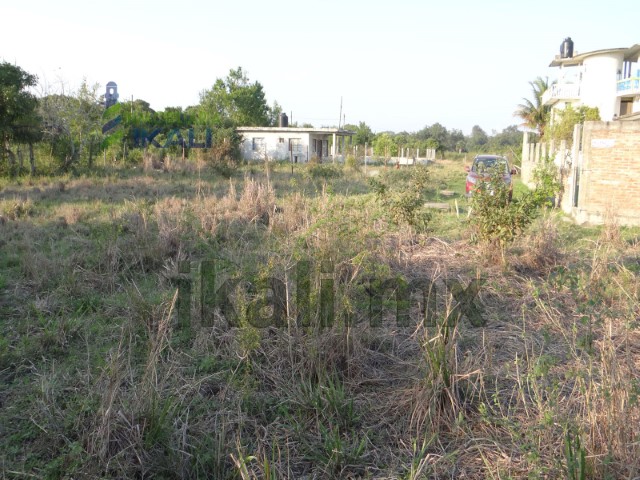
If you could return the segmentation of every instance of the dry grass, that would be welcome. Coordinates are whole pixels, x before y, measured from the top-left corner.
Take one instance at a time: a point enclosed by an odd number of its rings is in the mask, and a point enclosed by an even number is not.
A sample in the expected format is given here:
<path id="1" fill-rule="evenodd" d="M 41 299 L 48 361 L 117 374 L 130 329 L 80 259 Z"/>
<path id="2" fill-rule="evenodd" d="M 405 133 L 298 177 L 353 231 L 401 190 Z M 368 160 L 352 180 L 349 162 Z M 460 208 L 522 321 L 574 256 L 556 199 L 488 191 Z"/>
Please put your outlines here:
<path id="1" fill-rule="evenodd" d="M 223 478 L 571 478 L 575 468 L 566 452 L 584 453 L 586 478 L 633 478 L 640 475 L 640 395 L 639 272 L 640 242 L 624 242 L 622 228 L 604 227 L 601 235 L 569 248 L 563 241 L 557 217 L 545 217 L 507 254 L 505 263 L 488 263 L 484 251 L 465 240 L 447 243 L 432 235 L 391 228 L 366 195 L 354 197 L 325 192 L 316 197 L 273 189 L 279 173 L 276 167 L 268 178 L 258 175 L 215 181 L 189 176 L 184 184 L 161 173 L 120 178 L 65 180 L 65 191 L 6 189 L 1 200 L 3 218 L 21 201 L 27 206 L 0 226 L 0 303 L 0 379 L 6 387 L 0 394 L 0 470 L 4 476 Z M 191 305 L 193 324 L 184 326 L 176 320 L 179 262 L 216 258 L 223 268 L 216 283 L 235 278 L 244 280 L 230 297 L 239 317 L 234 326 L 215 309 L 213 326 L 202 327 L 198 302 Z M 387 292 L 382 327 L 370 327 L 366 278 L 376 275 L 433 281 L 436 294 L 437 322 L 424 325 L 419 296 L 414 294 L 410 328 L 396 325 L 391 291 Z M 297 326 L 295 264 L 300 257 L 313 259 L 310 305 L 318 307 L 320 282 L 335 279 L 335 319 L 332 328 L 318 328 L 319 312 L 312 308 L 312 326 Z M 259 290 L 260 280 L 273 274 L 286 286 L 285 325 L 281 328 L 251 326 L 246 307 L 270 295 Z M 446 285 L 455 279 L 465 287 L 478 276 L 485 281 L 475 301 L 487 323 L 475 328 L 466 317 L 443 324 L 457 304 Z M 334 274 L 319 273 L 321 260 L 333 261 Z M 199 298 L 200 283 L 192 282 L 194 298 Z"/>
<path id="2" fill-rule="evenodd" d="M 546 275 L 549 271 L 562 262 L 563 258 L 561 242 L 559 236 L 556 218 L 549 216 L 540 218 L 536 221 L 527 234 L 520 239 L 516 245 L 518 254 L 512 256 L 511 259 L 515 269 L 520 272 L 535 273 Z"/>

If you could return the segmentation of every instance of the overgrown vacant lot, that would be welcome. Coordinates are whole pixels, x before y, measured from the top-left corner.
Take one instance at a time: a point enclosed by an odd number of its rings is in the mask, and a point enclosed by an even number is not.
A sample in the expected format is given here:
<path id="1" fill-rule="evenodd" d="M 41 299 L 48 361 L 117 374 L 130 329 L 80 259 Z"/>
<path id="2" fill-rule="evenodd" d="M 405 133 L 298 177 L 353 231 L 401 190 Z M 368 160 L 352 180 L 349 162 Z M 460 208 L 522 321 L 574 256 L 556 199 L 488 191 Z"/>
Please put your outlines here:
<path id="1" fill-rule="evenodd" d="M 113 169 L 81 177 L 38 178 L 0 184 L 0 470 L 5 477 L 118 478 L 632 478 L 640 476 L 640 232 L 610 224 L 600 227 L 577 227 L 548 210 L 501 255 L 488 246 L 472 243 L 466 202 L 462 197 L 464 175 L 461 162 L 439 161 L 428 170 L 378 168 L 377 182 L 369 182 L 369 172 L 326 166 L 274 165 L 268 173 L 263 165 L 244 166 L 226 180 L 205 167 L 177 163 L 167 172 Z M 381 326 L 369 302 L 375 278 L 432 282 L 428 321 L 423 323 L 425 298 L 414 293 L 409 326 L 397 325 L 393 288 L 385 291 Z M 236 314 L 202 305 L 198 265 L 205 260 L 216 260 L 216 287 L 229 280 L 228 296 Z M 466 289 L 475 278 L 484 280 L 474 301 L 487 324 L 473 326 L 452 295 L 454 280 Z M 297 274 L 300 261 L 310 261 L 310 321 L 303 326 Z M 427 212 L 408 195 L 417 184 L 427 200 L 450 202 L 452 210 Z M 285 310 L 282 325 L 257 328 L 255 317 L 268 318 L 280 306 Z M 276 305 L 276 292 L 263 286 L 271 276 L 284 284 L 284 305 Z M 330 326 L 322 326 L 329 291 L 334 291 L 335 318 Z M 175 294 L 191 286 L 191 308 Z M 457 197 L 441 197 L 443 187 L 458 191 Z"/>

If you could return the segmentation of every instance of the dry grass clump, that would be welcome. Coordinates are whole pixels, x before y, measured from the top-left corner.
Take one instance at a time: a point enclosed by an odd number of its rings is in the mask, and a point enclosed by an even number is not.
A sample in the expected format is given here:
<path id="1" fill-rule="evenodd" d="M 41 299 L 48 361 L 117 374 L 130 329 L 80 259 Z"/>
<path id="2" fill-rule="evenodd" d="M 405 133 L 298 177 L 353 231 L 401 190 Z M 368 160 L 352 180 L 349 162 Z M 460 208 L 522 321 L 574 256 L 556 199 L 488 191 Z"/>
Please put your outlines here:
<path id="1" fill-rule="evenodd" d="M 138 311 L 144 312 L 140 317 L 132 317 L 130 322 L 123 326 L 116 346 L 108 352 L 105 365 L 100 376 L 95 379 L 97 389 L 101 394 L 97 414 L 85 427 L 81 437 L 88 452 L 95 458 L 96 462 L 88 471 L 96 471 L 95 466 L 110 475 L 128 477 L 153 472 L 159 474 L 174 469 L 170 462 L 173 452 L 167 451 L 163 444 L 170 441 L 172 427 L 167 421 L 181 402 L 180 397 L 172 398 L 163 397 L 173 365 L 162 358 L 163 352 L 168 349 L 172 331 L 171 319 L 176 300 L 176 296 L 156 306 L 147 305 Z M 145 333 L 147 354 L 145 364 L 140 367 L 130 364 L 130 356 L 139 350 L 133 336 L 139 328 L 136 322 L 141 322 Z M 144 302 L 140 297 L 136 303 Z"/>
<path id="2" fill-rule="evenodd" d="M 148 172 L 160 171 L 174 173 L 178 173 L 193 174 L 203 170 L 206 164 L 199 154 L 194 158 L 184 158 L 180 155 L 170 155 L 163 151 L 154 149 L 147 149 L 143 154 L 142 161 L 143 171 Z"/>
<path id="3" fill-rule="evenodd" d="M 310 221 L 310 215 L 308 203 L 304 196 L 297 191 L 283 202 L 283 207 L 277 208 L 274 217 L 274 228 L 281 228 L 286 235 L 309 227 Z"/>
<path id="4" fill-rule="evenodd" d="M 604 222 L 600 240 L 614 248 L 620 248 L 624 246 L 624 242 L 622 238 L 620 227 L 614 212 L 608 209 L 604 216 Z"/>
<path id="5" fill-rule="evenodd" d="M 257 181 L 251 178 L 245 178 L 242 191 L 237 206 L 237 210 L 245 221 L 252 223 L 258 222 L 268 224 L 272 215 L 275 213 L 275 193 L 272 187 L 269 183 L 265 184 Z"/>
<path id="6" fill-rule="evenodd" d="M 156 150 L 152 150 L 146 149 L 143 154 L 143 170 L 146 172 L 150 172 L 159 170 L 163 170 L 164 158 L 164 152 Z"/>
<path id="7" fill-rule="evenodd" d="M 214 195 L 213 195 L 199 197 L 192 203 L 194 214 L 199 221 L 200 227 L 205 234 L 214 236 L 217 232 L 221 219 L 220 213 L 218 212 L 220 200 Z"/>
<path id="8" fill-rule="evenodd" d="M 171 257 L 177 256 L 179 252 L 183 251 L 183 242 L 191 228 L 189 220 L 191 210 L 188 204 L 187 200 L 172 197 L 161 200 L 154 205 L 154 214 L 158 227 L 158 237 L 163 246 L 163 250 Z"/>
<path id="9" fill-rule="evenodd" d="M 35 205 L 31 198 L 17 198 L 17 197 L 12 200 L 4 200 L 0 201 L 0 216 L 9 220 L 19 220 L 33 215 L 35 211 Z"/>
<path id="10" fill-rule="evenodd" d="M 544 274 L 557 265 L 562 262 L 562 254 L 560 241 L 556 219 L 550 216 L 546 216 L 535 221 L 528 233 L 516 241 L 515 248 L 516 254 L 512 254 L 510 260 L 515 270 L 521 273 L 537 273 Z"/>
<path id="11" fill-rule="evenodd" d="M 87 217 L 88 213 L 87 209 L 78 206 L 68 205 L 65 204 L 57 209 L 57 217 L 63 219 L 65 225 L 74 225 L 78 223 L 83 223 Z"/>
<path id="12" fill-rule="evenodd" d="M 202 160 L 198 158 L 194 159 L 187 158 L 183 158 L 179 156 L 172 156 L 168 155 L 164 157 L 163 168 L 164 172 L 176 172 L 193 174 L 203 170 L 206 166 L 206 163 Z"/>
<path id="13" fill-rule="evenodd" d="M 262 183 L 249 177 L 245 177 L 240 194 L 238 195 L 234 182 L 230 179 L 228 192 L 220 198 L 213 196 L 197 197 L 193 203 L 194 212 L 202 228 L 206 232 L 214 233 L 221 222 L 228 225 L 236 223 L 247 225 L 260 224 L 269 225 L 270 221 L 276 210 L 275 199 L 275 193 L 271 185 Z"/>

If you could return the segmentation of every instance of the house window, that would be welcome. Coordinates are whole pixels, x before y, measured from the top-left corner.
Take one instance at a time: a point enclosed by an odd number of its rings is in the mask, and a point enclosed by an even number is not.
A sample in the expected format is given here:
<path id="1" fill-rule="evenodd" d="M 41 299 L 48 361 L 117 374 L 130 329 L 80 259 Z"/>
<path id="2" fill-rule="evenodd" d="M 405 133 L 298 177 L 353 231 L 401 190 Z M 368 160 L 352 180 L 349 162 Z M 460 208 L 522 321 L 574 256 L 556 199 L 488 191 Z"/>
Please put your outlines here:
<path id="1" fill-rule="evenodd" d="M 256 137 L 252 138 L 252 150 L 255 151 L 263 151 L 264 149 L 264 138 L 261 138 Z"/>
<path id="2" fill-rule="evenodd" d="M 328 148 L 328 140 L 322 140 L 323 148 L 323 152 L 325 156 L 328 156 L 329 149 Z"/>
<path id="3" fill-rule="evenodd" d="M 302 146 L 301 139 L 299 138 L 293 138 L 289 139 L 289 148 L 291 152 L 296 153 L 301 153 L 302 151 Z"/>
<path id="4" fill-rule="evenodd" d="M 282 137 L 280 137 L 278 141 L 278 143 L 285 143 L 285 139 Z"/>
<path id="5" fill-rule="evenodd" d="M 317 143 L 318 143 L 317 139 L 313 139 L 313 150 L 312 148 L 313 153 L 317 153 L 318 148 L 317 147 Z"/>

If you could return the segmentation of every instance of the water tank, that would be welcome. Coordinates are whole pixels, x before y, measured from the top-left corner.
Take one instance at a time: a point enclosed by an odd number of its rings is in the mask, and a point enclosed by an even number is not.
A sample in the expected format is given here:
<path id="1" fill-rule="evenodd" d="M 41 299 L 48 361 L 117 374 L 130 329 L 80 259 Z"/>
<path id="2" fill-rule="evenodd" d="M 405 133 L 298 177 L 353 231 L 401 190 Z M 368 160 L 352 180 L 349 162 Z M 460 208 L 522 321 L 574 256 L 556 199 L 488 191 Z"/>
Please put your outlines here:
<path id="1" fill-rule="evenodd" d="M 574 44 L 570 37 L 567 37 L 562 43 L 560 49 L 560 54 L 561 58 L 572 58 L 573 56 L 573 50 Z"/>
<path id="2" fill-rule="evenodd" d="M 282 113 L 279 115 L 278 126 L 279 127 L 288 127 L 288 115 L 287 117 L 286 113 Z"/>

